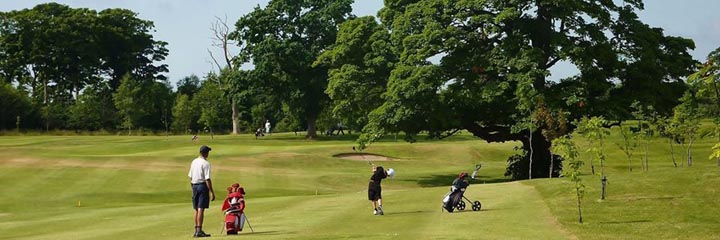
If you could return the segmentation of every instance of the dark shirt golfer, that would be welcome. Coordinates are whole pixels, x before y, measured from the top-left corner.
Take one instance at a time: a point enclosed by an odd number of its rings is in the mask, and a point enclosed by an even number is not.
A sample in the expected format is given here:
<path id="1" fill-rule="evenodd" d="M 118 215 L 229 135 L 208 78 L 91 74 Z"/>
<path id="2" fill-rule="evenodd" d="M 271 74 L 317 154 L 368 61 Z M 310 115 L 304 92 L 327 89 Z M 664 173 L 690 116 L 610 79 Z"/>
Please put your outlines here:
<path id="1" fill-rule="evenodd" d="M 387 177 L 387 173 L 382 166 L 378 166 L 372 165 L 373 174 L 370 179 L 368 189 L 368 198 L 372 203 L 374 209 L 373 214 L 376 215 L 383 215 L 384 213 L 382 209 L 381 183 L 381 181 Z"/>
<path id="2" fill-rule="evenodd" d="M 200 149 L 200 156 L 192 161 L 188 176 L 190 180 L 193 193 L 192 198 L 194 212 L 195 228 L 195 232 L 194 237 L 209 237 L 210 235 L 203 232 L 202 228 L 204 216 L 204 210 L 209 208 L 209 202 L 214 201 L 215 197 L 210 177 L 211 169 L 210 163 L 207 160 L 211 148 L 204 145 Z"/>

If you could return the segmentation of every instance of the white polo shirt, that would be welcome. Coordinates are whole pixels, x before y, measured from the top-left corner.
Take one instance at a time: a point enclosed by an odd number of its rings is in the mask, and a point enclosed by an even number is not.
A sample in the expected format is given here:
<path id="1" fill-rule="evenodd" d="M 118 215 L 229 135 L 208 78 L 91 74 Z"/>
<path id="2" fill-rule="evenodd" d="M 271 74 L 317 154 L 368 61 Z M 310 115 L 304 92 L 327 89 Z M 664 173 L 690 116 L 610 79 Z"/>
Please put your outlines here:
<path id="1" fill-rule="evenodd" d="M 211 167 L 209 162 L 205 158 L 199 157 L 192 161 L 188 176 L 191 180 L 191 183 L 194 184 L 206 182 L 206 180 L 210 179 L 211 173 Z"/>

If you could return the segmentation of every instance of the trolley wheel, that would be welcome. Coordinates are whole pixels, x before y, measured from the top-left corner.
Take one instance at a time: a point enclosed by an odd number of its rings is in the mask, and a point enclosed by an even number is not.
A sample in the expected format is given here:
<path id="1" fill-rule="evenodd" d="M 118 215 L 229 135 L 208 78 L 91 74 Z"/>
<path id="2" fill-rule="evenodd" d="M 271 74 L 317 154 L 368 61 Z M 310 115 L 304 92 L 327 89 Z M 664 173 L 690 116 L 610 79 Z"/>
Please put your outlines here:
<path id="1" fill-rule="evenodd" d="M 458 210 L 464 210 L 466 206 L 465 202 L 461 200 L 457 205 L 458 206 L 456 206 Z"/>
<path id="2" fill-rule="evenodd" d="M 479 211 L 481 209 L 481 205 L 480 201 L 474 201 L 472 205 L 472 210 L 475 211 Z"/>

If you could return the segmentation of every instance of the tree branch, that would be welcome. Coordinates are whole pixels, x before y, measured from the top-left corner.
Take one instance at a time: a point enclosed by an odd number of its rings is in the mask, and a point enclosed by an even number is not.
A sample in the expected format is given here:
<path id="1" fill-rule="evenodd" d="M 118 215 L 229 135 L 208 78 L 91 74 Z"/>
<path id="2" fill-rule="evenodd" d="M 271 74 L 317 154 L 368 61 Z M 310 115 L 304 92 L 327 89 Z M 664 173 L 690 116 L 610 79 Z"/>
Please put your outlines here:
<path id="1" fill-rule="evenodd" d="M 462 129 L 456 129 L 452 131 L 447 133 L 448 134 L 442 135 L 444 134 L 439 134 L 438 139 L 439 140 L 452 136 L 461 130 Z"/>
<path id="2" fill-rule="evenodd" d="M 488 142 L 498 142 L 515 141 L 519 141 L 524 140 L 524 135 L 517 133 L 511 133 L 510 127 L 502 126 L 482 126 L 474 122 L 463 122 L 463 127 L 469 131 L 475 136 L 487 141 Z"/>
<path id="3" fill-rule="evenodd" d="M 218 73 L 222 72 L 222 67 L 214 56 L 212 52 L 208 49 L 207 50 L 207 51 L 209 54 L 211 58 L 217 67 L 218 67 L 219 71 Z"/>

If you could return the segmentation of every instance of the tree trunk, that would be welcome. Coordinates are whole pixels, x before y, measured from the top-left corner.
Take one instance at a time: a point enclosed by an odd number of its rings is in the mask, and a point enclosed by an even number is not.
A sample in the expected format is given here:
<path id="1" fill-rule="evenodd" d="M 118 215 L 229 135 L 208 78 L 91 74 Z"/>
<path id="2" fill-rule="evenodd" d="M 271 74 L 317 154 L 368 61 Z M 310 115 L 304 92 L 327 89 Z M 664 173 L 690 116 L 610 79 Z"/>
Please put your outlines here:
<path id="1" fill-rule="evenodd" d="M 236 135 L 239 133 L 238 130 L 239 121 L 238 120 L 238 110 L 237 105 L 235 101 L 232 101 L 231 108 L 232 106 L 232 125 L 233 129 L 232 134 Z"/>
<path id="2" fill-rule="evenodd" d="M 308 116 L 307 118 L 308 124 L 307 122 L 308 126 L 306 136 L 307 139 L 313 139 L 317 137 L 316 128 L 316 126 L 317 116 Z"/>
<path id="3" fill-rule="evenodd" d="M 671 155 L 673 163 L 676 169 L 678 166 L 678 165 L 674 156 L 674 153 L 673 140 L 671 137 L 669 143 L 670 143 Z"/>
<path id="4" fill-rule="evenodd" d="M 583 223 L 583 221 L 581 209 L 581 196 L 578 188 L 576 187 L 577 204 L 578 210 L 579 223 Z"/>
<path id="5" fill-rule="evenodd" d="M 648 171 L 649 170 L 648 161 L 648 151 L 649 139 L 646 139 L 645 148 L 644 165 L 644 171 Z"/>
<path id="6" fill-rule="evenodd" d="M 549 174 L 549 178 L 552 178 L 553 168 L 554 160 L 554 156 L 551 150 L 550 152 L 550 163 Z"/>
<path id="7" fill-rule="evenodd" d="M 692 166 L 692 161 L 691 148 L 693 141 L 693 137 L 691 133 L 690 135 L 689 142 L 687 150 L 687 165 L 688 167 Z"/>
<path id="8" fill-rule="evenodd" d="M 603 176 L 601 180 L 601 189 L 602 187 L 601 194 L 601 199 L 604 200 L 605 200 L 606 196 L 606 192 L 607 180 L 606 176 Z"/>
<path id="9" fill-rule="evenodd" d="M 522 141 L 523 145 L 523 149 L 527 150 L 529 154 L 528 162 L 524 162 L 523 165 L 529 168 L 526 172 L 533 175 L 528 175 L 528 179 L 539 178 L 546 178 L 552 175 L 554 171 L 557 166 L 553 166 L 553 169 L 546 175 L 544 169 L 548 169 L 550 165 L 551 154 L 550 149 L 551 143 L 544 138 L 541 133 L 541 129 L 535 129 L 531 137 L 524 137 Z M 529 167 L 537 168 L 539 169 L 533 169 Z"/>
<path id="10" fill-rule="evenodd" d="M 533 148 L 532 143 L 533 141 L 532 126 L 529 130 L 529 139 L 530 143 L 529 145 L 530 149 L 529 154 L 529 176 L 528 174 L 529 179 L 532 179 L 532 175 L 533 159 Z"/>

